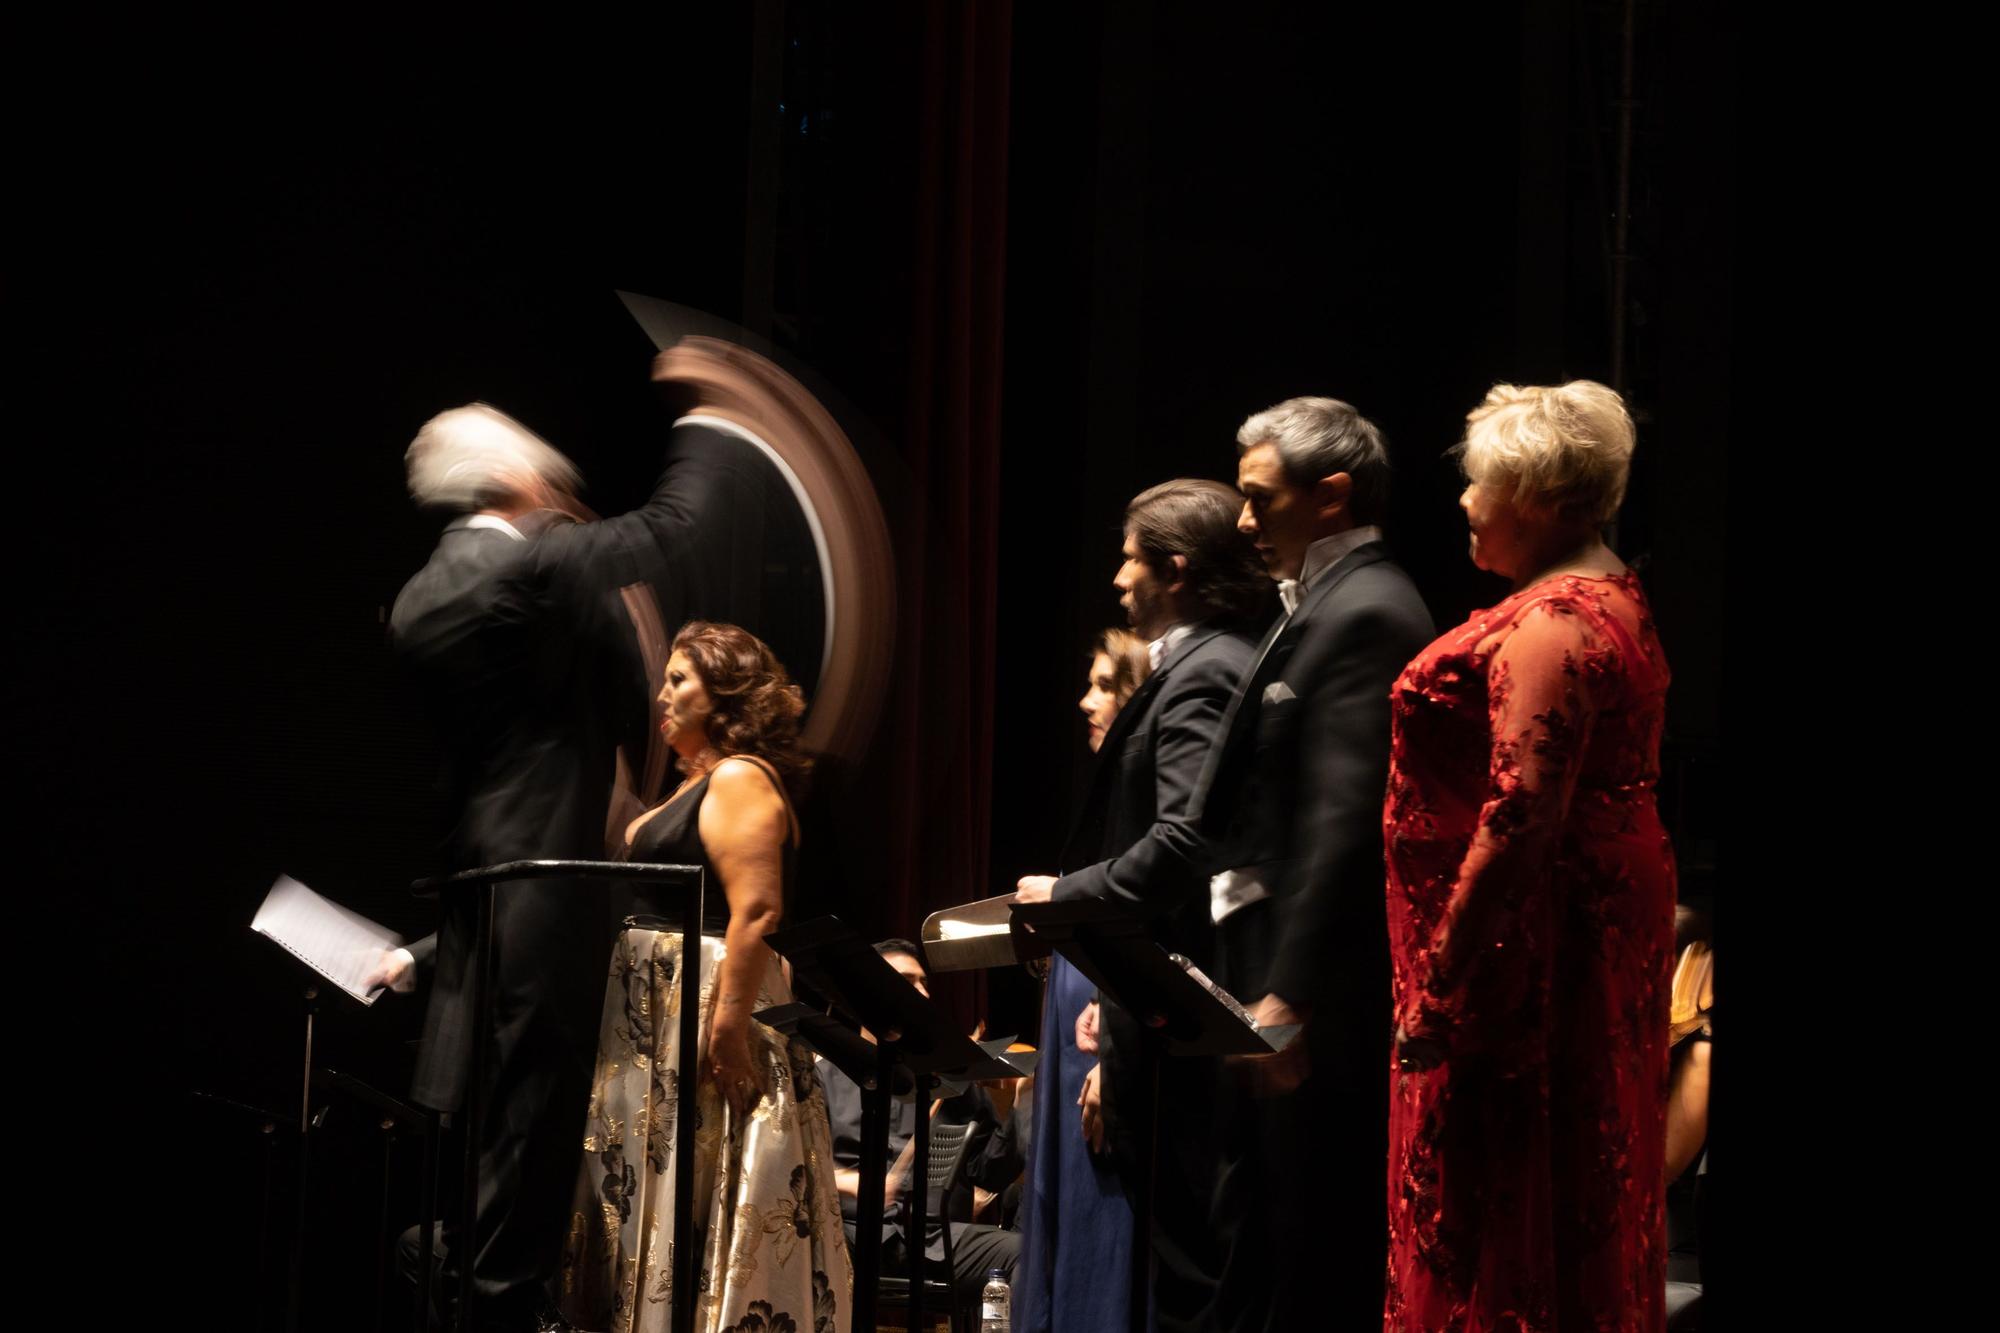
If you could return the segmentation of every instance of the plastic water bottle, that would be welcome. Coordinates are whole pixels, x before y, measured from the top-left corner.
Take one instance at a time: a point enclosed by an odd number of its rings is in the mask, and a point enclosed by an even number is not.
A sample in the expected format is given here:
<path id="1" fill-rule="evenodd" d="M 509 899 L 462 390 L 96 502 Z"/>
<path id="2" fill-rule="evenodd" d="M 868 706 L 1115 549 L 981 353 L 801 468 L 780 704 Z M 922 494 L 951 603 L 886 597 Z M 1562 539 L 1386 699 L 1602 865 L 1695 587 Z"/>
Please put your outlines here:
<path id="1" fill-rule="evenodd" d="M 1002 1268 L 988 1269 L 987 1280 L 981 1294 L 981 1310 L 980 1333 L 1011 1333 L 1011 1290 Z"/>

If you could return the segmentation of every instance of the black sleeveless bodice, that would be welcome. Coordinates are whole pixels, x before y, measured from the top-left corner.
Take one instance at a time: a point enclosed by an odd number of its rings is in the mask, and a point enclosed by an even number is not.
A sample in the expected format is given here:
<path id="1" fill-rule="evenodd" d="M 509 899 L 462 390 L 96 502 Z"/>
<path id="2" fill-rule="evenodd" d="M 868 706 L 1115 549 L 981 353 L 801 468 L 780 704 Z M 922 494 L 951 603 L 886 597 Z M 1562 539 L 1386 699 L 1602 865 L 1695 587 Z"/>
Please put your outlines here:
<path id="1" fill-rule="evenodd" d="M 625 861 L 703 866 L 706 871 L 703 914 L 704 933 L 723 934 L 729 919 L 728 902 L 700 840 L 699 814 L 712 774 L 705 774 L 695 784 L 677 796 L 642 826 L 625 850 Z M 782 845 L 782 888 L 789 901 L 796 849 L 789 831 Z M 763 762 L 748 756 L 730 756 L 747 759 L 773 783 L 786 803 L 788 825 L 792 818 L 790 803 L 776 774 Z M 655 912 L 655 908 L 641 905 L 641 913 Z"/>

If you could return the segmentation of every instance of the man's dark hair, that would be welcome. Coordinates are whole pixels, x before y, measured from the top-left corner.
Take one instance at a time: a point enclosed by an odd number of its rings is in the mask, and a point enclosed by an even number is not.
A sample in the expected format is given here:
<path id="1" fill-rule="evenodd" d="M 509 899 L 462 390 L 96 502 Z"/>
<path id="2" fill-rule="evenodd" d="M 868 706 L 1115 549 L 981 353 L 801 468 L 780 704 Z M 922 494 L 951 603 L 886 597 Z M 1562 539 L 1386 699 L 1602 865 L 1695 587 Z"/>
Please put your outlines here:
<path id="1" fill-rule="evenodd" d="M 896 953 L 906 954 L 914 958 L 928 970 L 920 946 L 911 940 L 899 937 L 892 937 L 880 941 L 873 945 L 874 950 L 881 955 Z"/>
<path id="2" fill-rule="evenodd" d="M 1675 947 L 1677 954 L 1696 941 L 1710 941 L 1712 937 L 1711 917 L 1704 902 L 1683 902 L 1676 905 L 1675 918 L 1676 937 Z"/>
<path id="3" fill-rule="evenodd" d="M 1237 490 L 1219 481 L 1182 478 L 1155 485 L 1134 498 L 1126 508 L 1123 526 L 1146 561 L 1164 574 L 1171 570 L 1173 556 L 1184 556 L 1186 590 L 1200 609 L 1201 618 L 1234 623 L 1255 620 L 1266 607 L 1274 586 L 1251 542 L 1236 526 L 1244 502 Z"/>

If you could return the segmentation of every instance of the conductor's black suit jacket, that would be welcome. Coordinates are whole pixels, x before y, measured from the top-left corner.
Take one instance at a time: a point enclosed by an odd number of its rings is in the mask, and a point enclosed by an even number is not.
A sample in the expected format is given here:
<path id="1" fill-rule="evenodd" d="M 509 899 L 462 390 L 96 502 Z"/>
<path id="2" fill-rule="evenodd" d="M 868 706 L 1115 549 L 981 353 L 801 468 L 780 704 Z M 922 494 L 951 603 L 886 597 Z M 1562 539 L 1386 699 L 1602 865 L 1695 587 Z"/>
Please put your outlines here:
<path id="1" fill-rule="evenodd" d="M 755 464 L 740 441 L 692 422 L 675 427 L 662 474 L 647 504 L 628 514 L 583 525 L 540 513 L 518 523 L 528 540 L 460 518 L 446 529 L 429 561 L 404 587 L 390 616 L 390 646 L 435 727 L 443 753 L 449 827 L 444 840 L 445 869 L 452 871 L 523 858 L 603 859 L 617 746 L 643 740 L 650 692 L 619 589 L 648 584 L 669 634 L 685 619 L 711 613 L 726 555 L 711 530 L 724 525 L 730 488 L 755 485 Z M 572 884 L 524 882 L 501 889 L 496 914 L 496 1061 L 501 1079 L 517 1057 L 575 1042 L 591 1051 L 612 922 L 606 892 Z M 412 952 L 435 950 L 435 973 L 412 1095 L 429 1106 L 454 1110 L 463 1092 L 469 1053 L 468 962 L 473 931 L 472 900 L 448 896 L 439 933 Z"/>

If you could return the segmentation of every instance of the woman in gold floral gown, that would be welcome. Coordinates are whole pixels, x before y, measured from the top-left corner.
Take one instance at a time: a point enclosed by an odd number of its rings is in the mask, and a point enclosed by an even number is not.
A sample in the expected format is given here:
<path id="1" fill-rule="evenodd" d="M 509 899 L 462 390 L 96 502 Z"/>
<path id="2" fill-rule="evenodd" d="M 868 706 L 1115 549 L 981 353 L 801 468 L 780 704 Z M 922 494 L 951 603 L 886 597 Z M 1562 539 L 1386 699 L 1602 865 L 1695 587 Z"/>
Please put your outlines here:
<path id="1" fill-rule="evenodd" d="M 638 1333 L 668 1328 L 671 1311 L 676 1122 L 680 1114 L 695 1114 L 695 1231 L 700 1245 L 697 1326 L 708 1333 L 849 1333 L 852 1277 L 842 1229 L 826 1104 L 807 1048 L 751 1020 L 755 1011 L 793 998 L 778 959 L 762 939 L 779 925 L 798 832 L 788 794 L 809 771 L 796 742 L 804 700 L 766 645 L 737 627 L 693 621 L 678 633 L 667 668 L 661 729 L 687 779 L 668 800 L 633 822 L 625 838 L 631 860 L 705 865 L 722 885 L 727 928 L 705 927 L 701 942 L 700 1049 L 686 1067 L 695 1075 L 691 1099 L 677 1083 L 680 933 L 639 929 L 625 931 L 612 959 L 580 1178 L 562 1266 L 562 1312 L 580 1328 Z"/>

